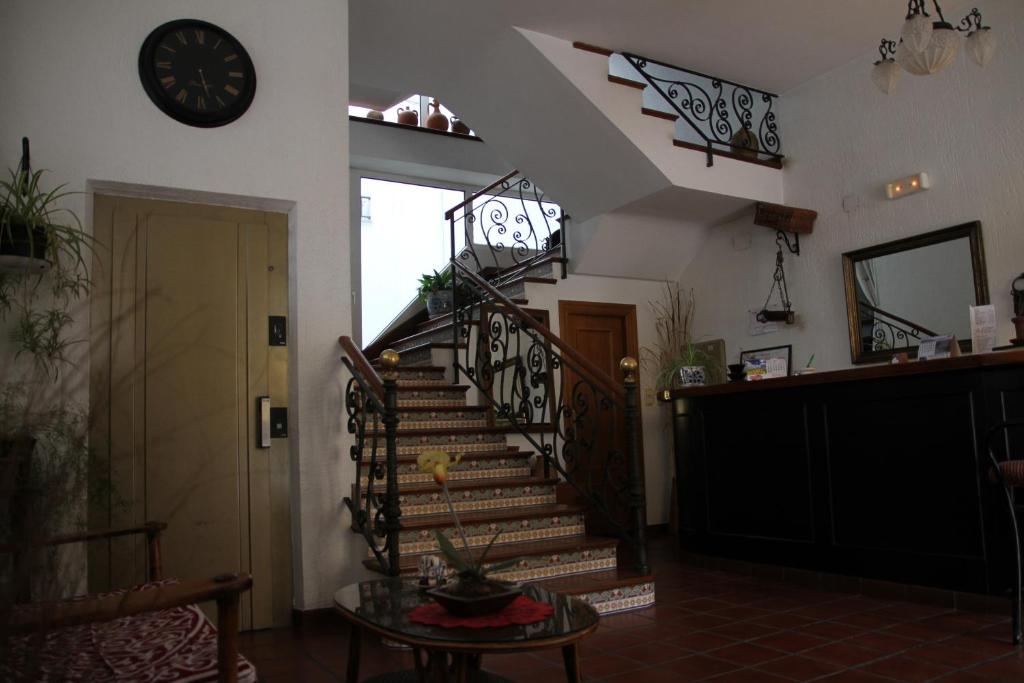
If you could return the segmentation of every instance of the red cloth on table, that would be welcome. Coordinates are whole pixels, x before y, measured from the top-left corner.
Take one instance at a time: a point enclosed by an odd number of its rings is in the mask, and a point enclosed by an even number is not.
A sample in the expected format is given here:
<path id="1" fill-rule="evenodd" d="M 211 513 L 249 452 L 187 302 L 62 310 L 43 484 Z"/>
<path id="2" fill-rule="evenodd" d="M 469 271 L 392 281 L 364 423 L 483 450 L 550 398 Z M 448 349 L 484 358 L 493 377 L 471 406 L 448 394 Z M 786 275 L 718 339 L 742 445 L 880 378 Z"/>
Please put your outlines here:
<path id="1" fill-rule="evenodd" d="M 447 628 L 467 627 L 472 628 L 485 628 L 532 624 L 548 618 L 554 613 L 554 608 L 550 603 L 536 601 L 526 596 L 520 595 L 511 603 L 500 611 L 492 614 L 475 617 L 460 617 L 449 612 L 438 603 L 424 604 L 412 610 L 409 614 L 410 621 Z"/>

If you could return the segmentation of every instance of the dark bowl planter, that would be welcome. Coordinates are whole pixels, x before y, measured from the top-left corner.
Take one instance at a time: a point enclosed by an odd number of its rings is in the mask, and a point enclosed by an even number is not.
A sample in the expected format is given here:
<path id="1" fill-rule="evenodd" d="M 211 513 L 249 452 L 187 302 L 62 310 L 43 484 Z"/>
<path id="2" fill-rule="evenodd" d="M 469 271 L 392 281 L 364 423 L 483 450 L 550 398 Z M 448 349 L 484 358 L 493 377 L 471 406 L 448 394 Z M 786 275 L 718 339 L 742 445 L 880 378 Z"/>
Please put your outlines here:
<path id="1" fill-rule="evenodd" d="M 27 272 L 44 270 L 50 266 L 46 258 L 48 251 L 48 232 L 43 226 L 35 226 L 30 228 L 28 224 L 13 219 L 8 223 L 0 225 L 0 271 L 10 271 Z"/>
<path id="2" fill-rule="evenodd" d="M 497 581 L 484 581 L 475 583 L 459 583 L 427 590 L 426 594 L 452 614 L 463 617 L 474 617 L 495 613 L 504 608 L 523 592 L 521 588 L 509 583 Z"/>

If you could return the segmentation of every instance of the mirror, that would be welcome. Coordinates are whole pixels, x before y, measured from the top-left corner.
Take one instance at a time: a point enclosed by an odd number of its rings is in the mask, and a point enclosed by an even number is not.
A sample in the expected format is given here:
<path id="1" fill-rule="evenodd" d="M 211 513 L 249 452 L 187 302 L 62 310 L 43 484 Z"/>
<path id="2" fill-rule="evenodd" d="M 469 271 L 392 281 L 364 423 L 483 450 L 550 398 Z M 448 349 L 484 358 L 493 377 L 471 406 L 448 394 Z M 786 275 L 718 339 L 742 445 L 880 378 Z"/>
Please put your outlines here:
<path id="1" fill-rule="evenodd" d="M 896 353 L 906 353 L 911 357 L 916 356 L 917 344 L 921 337 L 955 334 L 962 351 L 969 351 L 971 334 L 969 306 L 989 303 L 980 222 L 977 221 L 842 254 L 852 359 L 854 364 L 889 361 Z"/>

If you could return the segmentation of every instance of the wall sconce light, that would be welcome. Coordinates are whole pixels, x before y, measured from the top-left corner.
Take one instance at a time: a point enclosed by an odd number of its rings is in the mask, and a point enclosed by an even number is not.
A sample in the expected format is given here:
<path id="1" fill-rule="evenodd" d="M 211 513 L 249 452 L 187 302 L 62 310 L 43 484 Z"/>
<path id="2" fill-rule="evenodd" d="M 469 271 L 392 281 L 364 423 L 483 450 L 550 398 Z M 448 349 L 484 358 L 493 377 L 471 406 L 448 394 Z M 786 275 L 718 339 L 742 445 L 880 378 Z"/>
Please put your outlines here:
<path id="1" fill-rule="evenodd" d="M 892 181 L 886 184 L 886 196 L 890 199 L 896 199 L 923 191 L 930 188 L 930 180 L 928 174 L 923 171 L 914 175 L 909 176 Z"/>

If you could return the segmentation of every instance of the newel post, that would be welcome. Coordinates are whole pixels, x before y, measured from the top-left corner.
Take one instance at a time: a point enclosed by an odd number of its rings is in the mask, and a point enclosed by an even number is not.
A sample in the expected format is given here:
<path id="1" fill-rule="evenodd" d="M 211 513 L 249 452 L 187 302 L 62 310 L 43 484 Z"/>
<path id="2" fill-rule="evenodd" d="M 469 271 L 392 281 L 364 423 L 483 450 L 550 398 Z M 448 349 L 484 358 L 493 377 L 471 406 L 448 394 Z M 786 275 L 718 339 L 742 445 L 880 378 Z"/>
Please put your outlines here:
<path id="1" fill-rule="evenodd" d="M 397 393 L 398 368 L 400 357 L 396 351 L 388 349 L 381 353 L 380 358 L 384 391 L 384 408 L 382 420 L 385 430 L 386 454 L 386 489 L 382 509 L 388 556 L 387 574 L 398 577 L 400 571 L 399 560 L 399 548 L 400 512 L 398 484 L 397 445 L 397 428 L 398 424 Z"/>
<path id="2" fill-rule="evenodd" d="M 638 360 L 628 356 L 620 360 L 620 368 L 624 375 L 626 436 L 626 443 L 628 464 L 629 506 L 631 521 L 634 528 L 634 536 L 636 563 L 636 570 L 642 574 L 650 573 L 647 554 L 645 494 L 640 464 L 639 441 L 639 432 L 640 428 L 637 393 L 638 387 L 637 380 Z"/>

